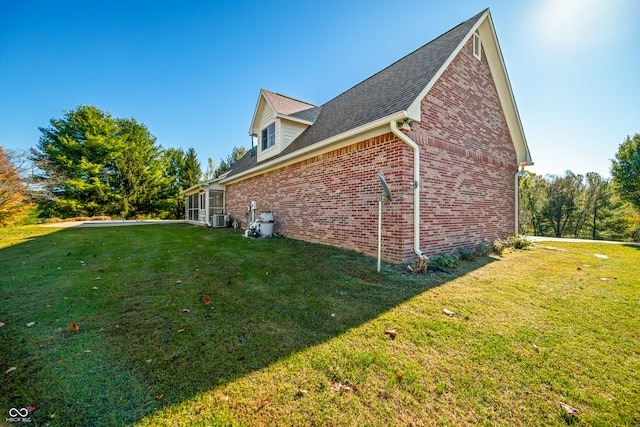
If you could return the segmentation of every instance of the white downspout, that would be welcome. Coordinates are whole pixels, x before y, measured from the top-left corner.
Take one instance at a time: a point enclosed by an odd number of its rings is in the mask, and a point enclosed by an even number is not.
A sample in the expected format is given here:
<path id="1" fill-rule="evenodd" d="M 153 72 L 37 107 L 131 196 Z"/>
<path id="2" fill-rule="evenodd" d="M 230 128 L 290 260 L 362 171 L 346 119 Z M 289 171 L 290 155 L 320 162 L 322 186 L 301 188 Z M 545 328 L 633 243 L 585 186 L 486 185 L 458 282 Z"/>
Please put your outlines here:
<path id="1" fill-rule="evenodd" d="M 414 251 L 420 259 L 428 259 L 428 257 L 424 254 L 420 248 L 420 185 L 420 150 L 417 144 L 405 134 L 400 131 L 395 120 L 390 121 L 390 127 L 393 134 L 412 149 L 414 157 L 414 180 L 416 184 L 416 188 L 413 193 L 414 201 Z"/>
<path id="2" fill-rule="evenodd" d="M 515 204 L 514 202 L 515 208 L 515 218 L 514 225 L 515 223 L 514 235 L 518 236 L 519 232 L 519 177 L 523 174 L 524 170 L 524 166 L 532 164 L 525 162 L 520 162 L 520 169 L 516 171 L 515 176 Z"/>

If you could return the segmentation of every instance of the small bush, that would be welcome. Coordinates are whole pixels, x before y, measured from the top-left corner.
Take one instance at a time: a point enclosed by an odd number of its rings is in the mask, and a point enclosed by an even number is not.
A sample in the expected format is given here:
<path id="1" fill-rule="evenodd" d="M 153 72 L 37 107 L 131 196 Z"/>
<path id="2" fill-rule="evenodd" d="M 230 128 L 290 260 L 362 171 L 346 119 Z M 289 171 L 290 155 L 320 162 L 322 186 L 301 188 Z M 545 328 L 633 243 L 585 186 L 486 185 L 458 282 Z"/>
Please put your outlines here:
<path id="1" fill-rule="evenodd" d="M 474 261 L 477 257 L 477 253 L 475 248 L 469 247 L 458 247 L 457 250 L 458 258 L 463 261 L 467 261 L 469 262 Z"/>
<path id="2" fill-rule="evenodd" d="M 483 242 L 480 242 L 476 247 L 476 254 L 479 256 L 486 256 L 490 254 L 492 250 L 492 247 Z"/>
<path id="3" fill-rule="evenodd" d="M 517 235 L 515 236 L 509 236 L 507 239 L 508 243 L 509 241 L 509 246 L 514 248 L 515 249 L 525 249 L 529 248 L 532 244 L 526 237 L 526 236 L 521 235 Z"/>
<path id="4" fill-rule="evenodd" d="M 81 216 L 73 219 L 72 220 L 84 222 L 87 221 L 91 221 L 92 219 L 91 217 Z"/>
<path id="5" fill-rule="evenodd" d="M 510 248 L 520 250 L 528 249 L 532 244 L 525 236 L 519 235 L 514 236 L 510 236 L 504 240 L 496 240 L 493 244 L 493 251 L 498 254 L 502 254 L 506 249 Z"/>
<path id="6" fill-rule="evenodd" d="M 505 252 L 506 248 L 505 242 L 501 240 L 497 240 L 492 243 L 492 251 L 497 254 L 501 255 Z"/>
<path id="7" fill-rule="evenodd" d="M 45 224 L 58 223 L 62 222 L 62 219 L 55 217 L 53 218 L 48 218 L 44 219 L 43 223 Z"/>
<path id="8" fill-rule="evenodd" d="M 438 256 L 431 259 L 430 263 L 431 265 L 439 267 L 456 268 L 460 261 L 460 259 L 457 255 L 453 254 L 443 254 Z"/>
<path id="9" fill-rule="evenodd" d="M 96 216 L 91 218 L 91 221 L 110 221 L 111 219 L 111 217 L 107 216 Z"/>

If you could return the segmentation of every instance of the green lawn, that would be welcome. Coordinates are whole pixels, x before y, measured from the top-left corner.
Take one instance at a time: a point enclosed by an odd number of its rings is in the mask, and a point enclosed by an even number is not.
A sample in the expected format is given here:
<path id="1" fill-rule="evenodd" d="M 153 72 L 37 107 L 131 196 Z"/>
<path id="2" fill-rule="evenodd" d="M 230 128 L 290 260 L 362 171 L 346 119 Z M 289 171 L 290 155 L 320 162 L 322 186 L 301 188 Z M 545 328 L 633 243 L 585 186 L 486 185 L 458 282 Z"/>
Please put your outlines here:
<path id="1" fill-rule="evenodd" d="M 527 251 L 517 251 L 462 264 L 451 275 L 408 276 L 402 267 L 386 265 L 381 275 L 375 272 L 375 260 L 353 252 L 286 239 L 247 240 L 237 230 L 211 230 L 181 225 L 56 229 L 33 227 L 0 230 L 0 383 L 0 426 L 11 408 L 38 406 L 29 416 L 36 425 L 250 425 L 517 425 L 640 425 L 640 248 L 621 245 L 546 243 Z M 568 416 L 559 401 L 579 409 L 579 416 Z M 390 328 L 398 332 L 395 340 L 383 332 Z M 76 322 L 80 331 L 72 331 L 71 322 Z M 445 308 L 457 314 L 448 317 Z"/>

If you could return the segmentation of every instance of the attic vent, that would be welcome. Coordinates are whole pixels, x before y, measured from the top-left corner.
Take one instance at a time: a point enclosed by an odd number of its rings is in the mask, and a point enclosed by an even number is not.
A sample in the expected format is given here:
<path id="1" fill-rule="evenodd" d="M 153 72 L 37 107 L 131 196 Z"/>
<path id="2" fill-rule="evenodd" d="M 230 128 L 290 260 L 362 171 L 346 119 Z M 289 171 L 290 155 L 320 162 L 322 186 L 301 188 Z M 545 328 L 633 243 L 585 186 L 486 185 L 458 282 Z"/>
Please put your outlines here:
<path id="1" fill-rule="evenodd" d="M 480 36 L 476 31 L 473 35 L 473 55 L 479 60 L 481 60 L 481 50 L 482 52 L 481 40 Z"/>

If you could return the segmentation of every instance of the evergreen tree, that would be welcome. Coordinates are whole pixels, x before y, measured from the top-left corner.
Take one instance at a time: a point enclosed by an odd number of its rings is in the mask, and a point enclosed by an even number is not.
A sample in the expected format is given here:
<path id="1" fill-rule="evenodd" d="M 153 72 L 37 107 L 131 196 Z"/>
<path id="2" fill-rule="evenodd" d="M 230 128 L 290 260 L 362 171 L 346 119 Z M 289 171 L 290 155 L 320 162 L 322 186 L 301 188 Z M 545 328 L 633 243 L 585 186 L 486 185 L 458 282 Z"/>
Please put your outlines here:
<path id="1" fill-rule="evenodd" d="M 201 167 L 196 154 L 195 150 L 192 147 L 187 150 L 184 160 L 184 166 L 182 172 L 179 176 L 180 176 L 180 188 L 183 190 L 188 188 L 199 183 L 202 175 Z"/>
<path id="2" fill-rule="evenodd" d="M 226 172 L 231 169 L 232 165 L 238 160 L 242 158 L 247 152 L 247 149 L 242 146 L 234 146 L 231 153 L 225 158 L 221 160 L 218 166 L 215 171 L 215 176 L 218 177 L 222 175 Z"/>
<path id="3" fill-rule="evenodd" d="M 85 215 L 107 214 L 116 201 L 110 186 L 110 178 L 115 172 L 115 160 L 121 156 L 123 148 L 117 136 L 117 126 L 111 116 L 92 106 L 79 106 L 74 110 L 66 113 L 63 119 L 51 119 L 49 128 L 40 128 L 41 135 L 34 158 L 37 164 L 45 173 L 42 177 L 45 184 L 54 196 L 52 210 L 58 215 L 65 217 Z M 58 173 L 62 178 L 61 182 L 50 182 L 47 178 Z"/>
<path id="4" fill-rule="evenodd" d="M 36 150 L 32 150 L 34 161 L 42 172 L 39 177 L 52 196 L 38 203 L 40 210 L 46 214 L 65 217 L 107 215 L 113 216 L 160 215 L 167 204 L 165 199 L 169 192 L 170 180 L 164 173 L 166 163 L 162 148 L 156 144 L 156 139 L 144 125 L 132 119 L 117 119 L 93 106 L 80 106 L 66 113 L 62 119 L 52 119 L 48 128 L 39 128 L 42 134 Z"/>

